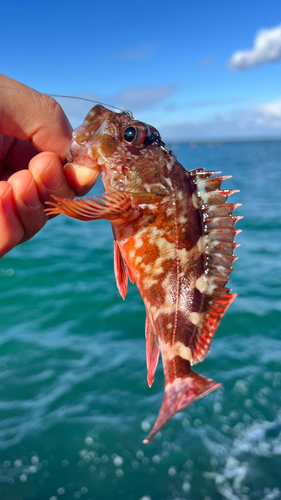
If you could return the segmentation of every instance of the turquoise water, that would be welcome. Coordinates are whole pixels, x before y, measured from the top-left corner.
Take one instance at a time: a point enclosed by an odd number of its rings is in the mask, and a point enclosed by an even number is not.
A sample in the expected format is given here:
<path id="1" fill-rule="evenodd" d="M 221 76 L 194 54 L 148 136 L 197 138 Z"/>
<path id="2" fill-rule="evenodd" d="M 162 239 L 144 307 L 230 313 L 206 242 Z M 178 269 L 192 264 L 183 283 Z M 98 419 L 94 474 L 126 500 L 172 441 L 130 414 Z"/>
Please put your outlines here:
<path id="1" fill-rule="evenodd" d="M 147 387 L 144 331 L 145 311 L 136 287 L 130 286 L 125 303 L 118 294 L 113 273 L 112 238 L 110 224 L 105 221 L 83 223 L 60 216 L 50 222 L 34 239 L 15 249 L 0 261 L 0 500 L 54 500 L 58 499 L 107 500 L 222 500 L 281 500 L 281 369 L 280 365 L 281 275 L 280 245 L 281 241 L 281 142 L 263 142 L 225 143 L 213 147 L 203 144 L 191 148 L 188 144 L 174 145 L 175 153 L 187 169 L 202 167 L 233 175 L 233 179 L 225 182 L 226 187 L 242 190 L 231 199 L 244 205 L 235 212 L 245 218 L 236 226 L 244 230 L 236 239 L 242 246 L 235 251 L 239 259 L 234 265 L 231 287 L 239 295 L 224 318 L 213 342 L 210 354 L 196 369 L 201 373 L 223 383 L 223 388 L 209 395 L 176 416 L 150 444 L 144 445 L 142 441 L 157 416 L 163 396 L 163 376 L 161 363 L 151 390 Z"/>

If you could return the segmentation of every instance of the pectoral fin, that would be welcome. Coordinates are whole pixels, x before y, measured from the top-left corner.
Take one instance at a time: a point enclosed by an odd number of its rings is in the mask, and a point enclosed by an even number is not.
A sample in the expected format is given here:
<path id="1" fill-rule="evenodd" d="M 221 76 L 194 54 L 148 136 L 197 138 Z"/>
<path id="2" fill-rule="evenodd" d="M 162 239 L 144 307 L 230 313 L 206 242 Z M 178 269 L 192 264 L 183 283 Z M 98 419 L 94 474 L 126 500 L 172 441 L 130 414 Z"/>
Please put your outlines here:
<path id="1" fill-rule="evenodd" d="M 153 330 L 148 318 L 146 318 L 146 325 L 145 329 L 146 335 L 146 351 L 147 367 L 148 371 L 147 375 L 147 379 L 149 387 L 151 387 L 154 380 L 155 373 L 157 366 L 159 357 L 160 349 L 157 339 L 156 335 Z"/>
<path id="2" fill-rule="evenodd" d="M 107 219 L 111 221 L 114 221 L 118 219 L 129 219 L 130 217 L 134 218 L 134 214 L 135 210 L 131 207 L 131 199 L 129 195 L 124 192 L 112 190 L 107 193 L 103 196 L 97 196 L 96 198 L 78 199 L 73 200 L 69 199 L 64 199 L 53 196 L 54 202 L 49 202 L 45 203 L 51 207 L 46 209 L 47 215 L 54 215 L 63 214 L 73 218 L 85 221 L 101 219 Z"/>

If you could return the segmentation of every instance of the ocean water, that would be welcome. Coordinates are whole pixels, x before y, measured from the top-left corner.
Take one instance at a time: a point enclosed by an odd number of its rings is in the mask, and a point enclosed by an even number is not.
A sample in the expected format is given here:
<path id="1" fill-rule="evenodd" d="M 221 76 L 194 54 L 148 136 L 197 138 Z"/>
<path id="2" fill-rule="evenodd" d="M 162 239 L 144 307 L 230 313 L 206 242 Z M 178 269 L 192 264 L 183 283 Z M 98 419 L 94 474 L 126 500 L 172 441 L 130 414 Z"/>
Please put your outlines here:
<path id="1" fill-rule="evenodd" d="M 163 396 L 163 371 L 160 363 L 153 386 L 149 390 L 146 379 L 145 344 L 144 331 L 145 311 L 136 287 L 131 284 L 125 302 L 118 294 L 114 277 L 111 227 L 107 221 L 84 223 L 61 216 L 51 221 L 34 239 L 15 249 L 0 262 L 0 500 L 100 500 L 184 500 L 281 500 L 281 339 L 281 253 L 281 141 L 188 145 L 187 144 L 171 145 L 187 170 L 202 167 L 233 175 L 233 179 L 226 181 L 224 187 L 240 189 L 240 193 L 233 195 L 231 201 L 243 203 L 236 213 L 245 217 L 236 226 L 244 231 L 236 239 L 242 246 L 235 251 L 239 259 L 234 265 L 231 287 L 239 295 L 227 312 L 216 334 L 210 353 L 204 362 L 195 367 L 198 372 L 222 382 L 223 388 L 209 395 L 175 416 L 155 439 L 146 446 L 142 442 L 158 414 Z M 99 183 L 92 193 L 102 189 Z"/>

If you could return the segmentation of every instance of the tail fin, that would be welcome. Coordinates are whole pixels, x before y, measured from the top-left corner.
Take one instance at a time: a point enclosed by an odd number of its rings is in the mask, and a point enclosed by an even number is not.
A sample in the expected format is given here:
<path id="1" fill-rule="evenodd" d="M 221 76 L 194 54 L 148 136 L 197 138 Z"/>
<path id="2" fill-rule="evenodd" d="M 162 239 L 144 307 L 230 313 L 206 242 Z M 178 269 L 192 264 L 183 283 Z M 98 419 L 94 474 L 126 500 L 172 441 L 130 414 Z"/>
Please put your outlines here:
<path id="1" fill-rule="evenodd" d="M 221 384 L 198 374 L 191 369 L 190 372 L 185 378 L 177 378 L 171 383 L 166 385 L 164 397 L 161 409 L 153 428 L 147 437 L 143 442 L 148 443 L 165 425 L 172 416 L 177 413 L 215 389 L 219 388 Z"/>

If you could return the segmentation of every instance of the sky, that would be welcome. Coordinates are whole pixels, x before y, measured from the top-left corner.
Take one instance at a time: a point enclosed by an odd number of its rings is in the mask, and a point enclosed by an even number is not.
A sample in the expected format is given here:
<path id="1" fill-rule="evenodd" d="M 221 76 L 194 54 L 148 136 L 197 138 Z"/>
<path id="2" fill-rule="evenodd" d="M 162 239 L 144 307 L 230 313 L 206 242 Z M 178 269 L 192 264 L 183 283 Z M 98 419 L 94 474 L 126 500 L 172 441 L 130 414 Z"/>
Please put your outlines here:
<path id="1" fill-rule="evenodd" d="M 217 139 L 281 138 L 281 0 L 161 0 L 136 2 L 121 0 L 85 0 L 35 1 L 10 0 L 1 3 L 0 58 L 1 72 L 42 92 L 85 97 L 131 110 L 136 118 L 157 127 L 165 140 L 181 141 Z M 73 126 L 78 126 L 91 107 L 92 103 L 60 98 L 60 102 Z"/>

